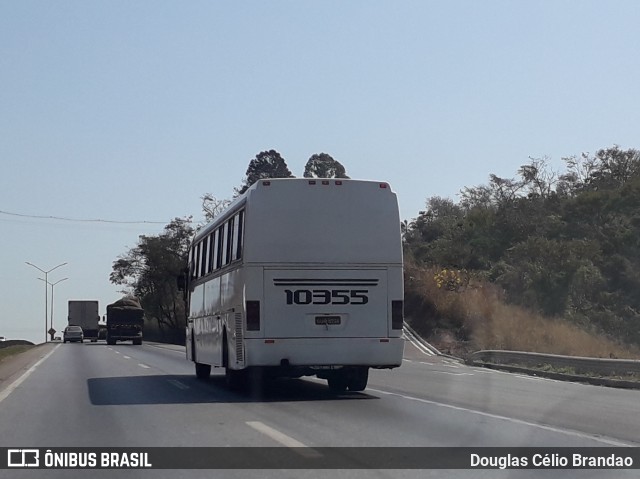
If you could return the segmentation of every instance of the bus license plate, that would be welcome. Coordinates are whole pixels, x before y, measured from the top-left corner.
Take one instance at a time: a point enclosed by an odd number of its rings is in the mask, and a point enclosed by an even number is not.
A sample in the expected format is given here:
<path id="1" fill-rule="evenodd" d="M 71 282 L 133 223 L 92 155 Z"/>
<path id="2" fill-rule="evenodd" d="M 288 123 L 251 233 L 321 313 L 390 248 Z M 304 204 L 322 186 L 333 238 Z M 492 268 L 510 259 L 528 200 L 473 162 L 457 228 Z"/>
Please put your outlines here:
<path id="1" fill-rule="evenodd" d="M 337 325 L 341 324 L 341 320 L 340 316 L 316 316 L 315 319 L 315 324 L 318 325 Z"/>

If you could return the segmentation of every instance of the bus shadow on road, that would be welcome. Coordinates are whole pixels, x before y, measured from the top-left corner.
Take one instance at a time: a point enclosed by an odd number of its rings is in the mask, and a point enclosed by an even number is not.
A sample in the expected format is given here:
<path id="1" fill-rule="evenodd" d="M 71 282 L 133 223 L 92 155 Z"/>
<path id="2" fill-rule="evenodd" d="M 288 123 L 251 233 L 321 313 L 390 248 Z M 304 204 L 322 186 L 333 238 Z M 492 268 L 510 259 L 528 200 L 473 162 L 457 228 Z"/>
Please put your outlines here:
<path id="1" fill-rule="evenodd" d="M 274 379 L 253 384 L 237 391 L 228 389 L 223 375 L 213 375 L 207 380 L 199 380 L 190 375 L 151 375 L 98 378 L 92 378 L 87 381 L 89 398 L 92 404 L 100 406 L 123 405 L 229 403 L 276 402 L 303 401 L 342 401 L 379 399 L 379 397 L 363 392 L 351 392 L 337 393 L 332 391 L 323 383 L 299 379 Z"/>

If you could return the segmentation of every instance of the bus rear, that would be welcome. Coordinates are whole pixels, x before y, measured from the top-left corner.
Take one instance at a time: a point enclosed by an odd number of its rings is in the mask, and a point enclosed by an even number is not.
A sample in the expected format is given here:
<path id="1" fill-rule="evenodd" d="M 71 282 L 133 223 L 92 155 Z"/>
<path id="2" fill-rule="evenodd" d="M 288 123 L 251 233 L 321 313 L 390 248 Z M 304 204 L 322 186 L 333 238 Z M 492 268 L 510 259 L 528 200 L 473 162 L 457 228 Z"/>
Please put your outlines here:
<path id="1" fill-rule="evenodd" d="M 259 181 L 247 198 L 244 263 L 246 310 L 246 330 L 244 334 L 244 366 L 275 367 L 282 374 L 293 376 L 314 374 L 328 380 L 331 388 L 337 390 L 363 390 L 366 386 L 369 368 L 392 368 L 401 366 L 404 342 L 402 338 L 403 280 L 400 223 L 396 196 L 386 183 L 354 180 L 297 179 Z"/>

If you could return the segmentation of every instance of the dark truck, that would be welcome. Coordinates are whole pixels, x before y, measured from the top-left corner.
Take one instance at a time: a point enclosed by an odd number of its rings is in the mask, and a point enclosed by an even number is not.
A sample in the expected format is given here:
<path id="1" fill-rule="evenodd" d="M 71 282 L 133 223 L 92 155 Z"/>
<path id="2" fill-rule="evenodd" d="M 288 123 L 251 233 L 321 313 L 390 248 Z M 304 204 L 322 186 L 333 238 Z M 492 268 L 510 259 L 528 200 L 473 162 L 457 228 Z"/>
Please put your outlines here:
<path id="1" fill-rule="evenodd" d="M 137 298 L 131 296 L 127 296 L 107 306 L 106 324 L 107 330 L 106 338 L 107 344 L 113 345 L 118 341 L 132 340 L 134 345 L 141 345 L 143 336 L 143 321 L 144 311 Z"/>

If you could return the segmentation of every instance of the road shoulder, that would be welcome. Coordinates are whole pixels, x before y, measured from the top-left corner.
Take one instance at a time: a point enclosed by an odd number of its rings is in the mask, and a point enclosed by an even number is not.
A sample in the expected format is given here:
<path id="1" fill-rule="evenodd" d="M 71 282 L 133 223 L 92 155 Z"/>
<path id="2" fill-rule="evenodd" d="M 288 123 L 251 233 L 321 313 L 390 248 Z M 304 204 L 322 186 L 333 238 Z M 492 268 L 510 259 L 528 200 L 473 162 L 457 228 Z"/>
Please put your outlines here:
<path id="1" fill-rule="evenodd" d="M 26 351 L 7 357 L 0 361 L 0 391 L 4 390 L 35 364 L 53 350 L 59 343 L 44 343 L 36 346 Z"/>

